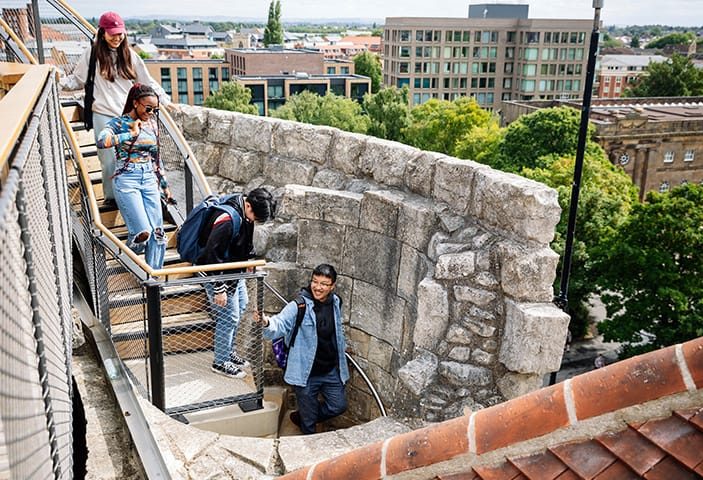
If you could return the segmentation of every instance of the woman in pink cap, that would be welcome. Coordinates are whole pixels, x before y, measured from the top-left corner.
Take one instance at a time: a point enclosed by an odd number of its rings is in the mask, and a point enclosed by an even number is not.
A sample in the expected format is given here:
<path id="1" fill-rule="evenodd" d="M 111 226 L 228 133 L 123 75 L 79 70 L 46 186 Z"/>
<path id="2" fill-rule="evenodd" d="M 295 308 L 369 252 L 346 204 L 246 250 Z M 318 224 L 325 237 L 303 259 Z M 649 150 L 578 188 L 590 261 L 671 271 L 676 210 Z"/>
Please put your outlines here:
<path id="1" fill-rule="evenodd" d="M 99 134 L 110 120 L 116 117 L 120 117 L 130 89 L 135 82 L 150 86 L 158 95 L 160 104 L 168 108 L 171 104 L 170 99 L 158 83 L 151 77 L 142 60 L 128 45 L 124 20 L 116 12 L 106 12 L 99 19 L 97 35 L 91 49 L 87 49 L 78 62 L 72 74 L 62 78 L 60 82 L 62 88 L 66 90 L 75 90 L 85 87 L 86 91 L 85 107 L 86 125 L 92 126 L 97 142 Z M 115 149 L 98 149 L 98 156 L 101 162 L 104 197 L 104 206 L 115 207 L 112 177 L 115 171 Z M 95 59 L 94 79 L 91 86 L 89 76 L 91 57 Z"/>

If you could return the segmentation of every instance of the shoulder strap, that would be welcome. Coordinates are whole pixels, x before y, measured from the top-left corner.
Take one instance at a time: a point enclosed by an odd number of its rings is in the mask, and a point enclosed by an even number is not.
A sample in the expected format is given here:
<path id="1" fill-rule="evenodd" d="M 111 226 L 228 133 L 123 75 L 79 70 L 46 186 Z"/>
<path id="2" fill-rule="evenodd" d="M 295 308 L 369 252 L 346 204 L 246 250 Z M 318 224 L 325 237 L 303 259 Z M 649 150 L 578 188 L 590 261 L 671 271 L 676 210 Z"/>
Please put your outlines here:
<path id="1" fill-rule="evenodd" d="M 293 347 L 298 331 L 303 319 L 306 312 L 306 304 L 304 299 L 302 295 L 298 295 L 295 300 L 298 308 L 296 318 L 296 322 L 292 331 L 289 349 Z"/>
<path id="2" fill-rule="evenodd" d="M 87 82 L 93 83 L 95 78 L 96 66 L 97 58 L 96 49 L 94 43 L 91 46 L 91 51 L 89 59 L 88 73 L 87 78 Z"/>

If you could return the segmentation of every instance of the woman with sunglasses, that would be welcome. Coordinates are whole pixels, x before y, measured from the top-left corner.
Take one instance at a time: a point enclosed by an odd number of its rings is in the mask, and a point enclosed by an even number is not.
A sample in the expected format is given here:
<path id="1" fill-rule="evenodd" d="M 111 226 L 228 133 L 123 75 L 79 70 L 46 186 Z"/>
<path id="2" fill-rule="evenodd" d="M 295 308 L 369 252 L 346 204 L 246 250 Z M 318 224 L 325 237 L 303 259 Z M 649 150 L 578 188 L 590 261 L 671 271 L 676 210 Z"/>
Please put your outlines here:
<path id="1" fill-rule="evenodd" d="M 160 199 L 160 188 L 168 201 L 172 201 L 168 184 L 163 174 L 158 148 L 158 124 L 159 100 L 157 94 L 150 86 L 137 83 L 130 89 L 122 115 L 109 121 L 99 135 L 97 143 L 98 148 L 114 148 L 116 159 L 114 172 L 110 180 L 113 184 L 116 201 L 128 230 L 127 245 L 137 253 L 145 252 L 145 260 L 153 269 L 160 269 L 163 265 L 165 250 L 167 241 L 163 225 L 163 218 Z"/>
<path id="2" fill-rule="evenodd" d="M 158 95 L 162 105 L 170 108 L 170 99 L 161 87 L 150 75 L 142 59 L 130 48 L 126 36 L 124 20 L 116 12 L 106 12 L 99 18 L 98 29 L 94 44 L 88 49 L 78 61 L 72 74 L 62 78 L 60 82 L 61 88 L 67 90 L 86 89 L 85 106 L 86 125 L 92 126 L 96 140 L 108 121 L 120 115 L 129 90 L 134 82 L 150 85 Z M 114 207 L 114 195 L 110 179 L 114 171 L 115 156 L 112 149 L 97 150 L 102 170 L 104 201 L 106 207 Z M 94 78 L 91 82 L 91 60 L 93 64 L 92 74 Z"/>

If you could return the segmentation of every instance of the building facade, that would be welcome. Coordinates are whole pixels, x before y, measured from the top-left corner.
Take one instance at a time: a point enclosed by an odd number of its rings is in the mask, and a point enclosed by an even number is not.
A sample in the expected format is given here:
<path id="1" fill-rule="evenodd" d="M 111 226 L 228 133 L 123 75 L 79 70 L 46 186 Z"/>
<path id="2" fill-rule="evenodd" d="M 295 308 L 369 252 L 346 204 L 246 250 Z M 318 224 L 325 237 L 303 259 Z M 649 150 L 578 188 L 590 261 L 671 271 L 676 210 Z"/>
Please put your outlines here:
<path id="1" fill-rule="evenodd" d="M 353 99 L 359 102 L 363 101 L 363 96 L 371 91 L 371 81 L 369 77 L 357 75 L 329 75 L 325 74 L 313 75 L 300 73 L 296 74 L 257 76 L 235 76 L 233 79 L 249 88 L 252 94 L 251 103 L 258 107 L 260 115 L 268 116 L 270 112 L 285 104 L 289 97 L 304 91 L 309 91 L 323 96 L 329 93 Z"/>
<path id="2" fill-rule="evenodd" d="M 628 173 L 639 190 L 641 200 L 650 190 L 663 192 L 685 183 L 703 183 L 703 97 L 658 98 L 647 98 L 596 99 L 592 103 L 590 120 L 596 129 L 596 139 L 605 151 L 612 163 L 621 167 Z M 581 102 L 538 101 L 534 102 L 505 102 L 502 107 L 504 124 L 508 124 L 524 114 L 530 113 L 538 109 L 566 105 L 581 110 Z"/>
<path id="3" fill-rule="evenodd" d="M 667 58 L 660 55 L 613 55 L 607 54 L 600 57 L 600 68 L 597 73 L 596 82 L 597 87 L 596 96 L 600 98 L 619 98 L 625 89 L 634 85 L 640 76 L 646 73 L 645 71 L 650 63 L 665 62 Z"/>
<path id="4" fill-rule="evenodd" d="M 146 59 L 145 64 L 152 77 L 158 82 L 171 97 L 174 102 L 192 105 L 203 105 L 206 98 L 212 93 L 218 91 L 222 83 L 231 79 L 229 65 L 220 59 L 214 60 L 158 60 Z"/>
<path id="5" fill-rule="evenodd" d="M 466 18 L 386 17 L 383 41 L 383 83 L 388 86 L 409 86 L 411 105 L 421 104 L 432 98 L 451 100 L 461 96 L 474 96 L 481 106 L 488 109 L 498 109 L 503 100 L 561 99 L 580 98 L 584 86 L 592 20 L 504 18 Z"/>
<path id="6" fill-rule="evenodd" d="M 324 55 L 318 51 L 306 49 L 291 49 L 275 48 L 243 49 L 225 49 L 225 61 L 229 64 L 232 74 L 240 76 L 285 74 L 296 72 L 304 72 L 310 74 L 324 74 Z"/>

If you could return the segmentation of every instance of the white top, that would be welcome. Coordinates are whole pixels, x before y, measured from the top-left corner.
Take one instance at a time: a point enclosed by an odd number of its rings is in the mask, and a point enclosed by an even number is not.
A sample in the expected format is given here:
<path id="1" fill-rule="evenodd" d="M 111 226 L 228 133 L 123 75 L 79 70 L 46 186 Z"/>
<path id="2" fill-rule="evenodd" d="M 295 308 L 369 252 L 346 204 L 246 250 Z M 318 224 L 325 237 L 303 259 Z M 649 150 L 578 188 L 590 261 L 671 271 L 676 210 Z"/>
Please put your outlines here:
<path id="1" fill-rule="evenodd" d="M 121 116 L 130 89 L 135 81 L 151 86 L 158 95 L 160 103 L 164 106 L 170 105 L 170 99 L 163 89 L 150 75 L 143 61 L 134 51 L 130 49 L 131 61 L 136 73 L 136 80 L 132 81 L 117 75 L 113 83 L 100 76 L 100 63 L 96 60 L 96 67 L 94 85 L 94 93 L 93 112 L 113 117 Z M 65 90 L 76 90 L 84 87 L 87 79 L 91 48 L 87 48 L 77 63 L 73 73 L 60 79 L 60 87 Z M 111 51 L 113 61 L 116 65 L 116 51 Z"/>

